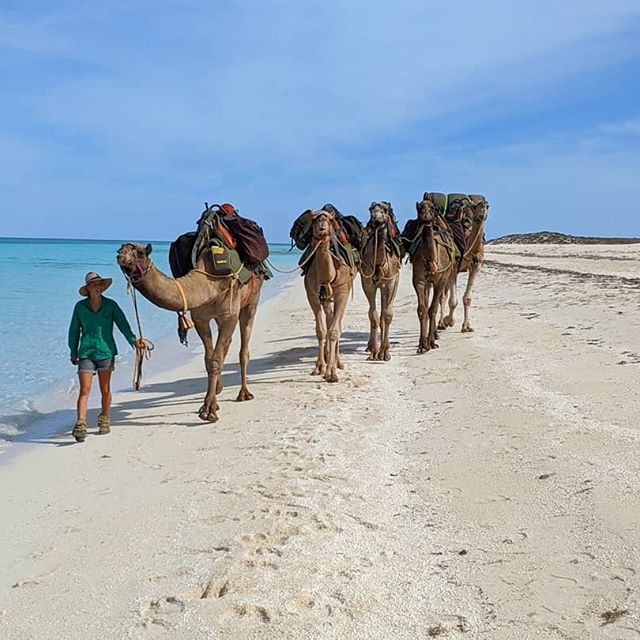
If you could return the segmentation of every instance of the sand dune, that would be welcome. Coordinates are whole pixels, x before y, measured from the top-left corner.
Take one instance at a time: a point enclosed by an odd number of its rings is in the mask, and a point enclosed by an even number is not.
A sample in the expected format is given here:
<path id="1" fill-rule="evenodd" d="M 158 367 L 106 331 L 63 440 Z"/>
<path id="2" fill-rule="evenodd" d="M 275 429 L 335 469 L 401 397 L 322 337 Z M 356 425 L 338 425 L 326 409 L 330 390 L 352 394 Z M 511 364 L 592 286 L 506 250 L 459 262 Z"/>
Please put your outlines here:
<path id="1" fill-rule="evenodd" d="M 309 375 L 315 359 L 315 336 L 300 281 L 261 309 L 252 347 L 251 385 L 256 401 L 233 403 L 239 379 L 235 343 L 224 378 L 220 423 L 202 424 L 196 414 L 206 382 L 201 361 L 147 381 L 141 392 L 118 396 L 111 436 L 92 436 L 80 447 L 61 435 L 38 444 L 0 469 L 2 496 L 0 504 L 0 637 L 11 639 L 71 639 L 420 638 L 640 638 L 638 591 L 640 511 L 640 403 L 637 392 L 640 375 L 639 247 L 495 245 L 487 249 L 488 262 L 477 284 L 472 315 L 475 334 L 459 334 L 459 324 L 441 334 L 441 349 L 416 357 L 418 329 L 409 267 L 403 274 L 392 331 L 393 353 L 390 363 L 369 363 L 364 356 L 368 315 L 359 286 L 347 312 L 343 349 L 346 370 L 334 386 Z"/>

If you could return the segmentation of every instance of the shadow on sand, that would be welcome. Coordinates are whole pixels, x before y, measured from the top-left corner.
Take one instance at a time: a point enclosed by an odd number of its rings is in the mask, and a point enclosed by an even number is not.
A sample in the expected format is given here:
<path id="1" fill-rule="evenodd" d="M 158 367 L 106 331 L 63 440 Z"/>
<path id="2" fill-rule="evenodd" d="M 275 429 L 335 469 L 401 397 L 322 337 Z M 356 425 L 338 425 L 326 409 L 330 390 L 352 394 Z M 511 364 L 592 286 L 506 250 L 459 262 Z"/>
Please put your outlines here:
<path id="1" fill-rule="evenodd" d="M 202 363 L 203 372 L 201 376 L 168 382 L 158 382 L 145 385 L 136 393 L 130 392 L 127 397 L 112 406 L 112 423 L 127 427 L 149 426 L 155 417 L 166 420 L 168 416 L 175 415 L 175 423 L 189 427 L 203 425 L 195 413 L 206 390 L 207 382 Z M 306 376 L 306 364 L 311 371 L 317 354 L 317 341 L 315 335 L 306 335 L 267 341 L 277 350 L 258 358 L 252 359 L 249 366 L 249 384 L 251 388 L 291 381 L 291 375 L 299 382 L 317 383 L 318 377 Z M 64 409 L 48 413 L 34 412 L 16 414 L 5 419 L 10 424 L 28 425 L 16 435 L 0 434 L 0 439 L 15 443 L 52 445 L 58 447 L 76 444 L 70 437 L 69 432 L 75 420 L 75 409 Z M 240 384 L 239 364 L 225 364 L 222 381 L 225 388 L 219 399 L 221 405 L 235 401 L 236 392 Z M 343 332 L 341 343 L 341 354 L 361 353 L 364 357 L 364 350 L 369 336 L 368 332 L 352 332 Z M 278 349 L 277 345 L 294 340 L 305 340 L 307 346 Z M 89 410 L 88 423 L 90 432 L 97 421 L 98 409 Z M 144 410 L 144 421 L 134 421 L 133 416 L 140 410 Z"/>

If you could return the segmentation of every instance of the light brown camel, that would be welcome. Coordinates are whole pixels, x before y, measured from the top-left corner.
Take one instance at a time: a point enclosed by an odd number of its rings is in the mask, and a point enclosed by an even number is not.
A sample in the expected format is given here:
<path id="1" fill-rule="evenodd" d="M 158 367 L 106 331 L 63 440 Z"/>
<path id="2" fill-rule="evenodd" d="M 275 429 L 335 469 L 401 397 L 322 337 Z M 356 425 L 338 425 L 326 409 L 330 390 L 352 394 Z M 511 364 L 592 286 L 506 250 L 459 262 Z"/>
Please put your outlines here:
<path id="1" fill-rule="evenodd" d="M 461 332 L 474 332 L 468 316 L 472 300 L 471 293 L 484 259 L 484 227 L 488 215 L 489 203 L 483 195 L 470 195 L 469 204 L 464 207 L 462 218 L 466 237 L 466 249 L 457 269 L 452 275 L 441 300 L 441 318 L 437 328 L 442 329 L 453 326 L 455 322 L 454 315 L 458 303 L 457 292 L 457 277 L 459 273 L 468 272 L 467 285 L 463 296 L 464 316 Z M 445 317 L 444 309 L 448 299 L 449 312 Z"/>
<path id="2" fill-rule="evenodd" d="M 322 210 L 313 212 L 312 238 L 313 254 L 305 274 L 304 283 L 307 297 L 315 317 L 317 339 L 319 348 L 317 360 L 312 375 L 321 375 L 329 382 L 338 382 L 337 369 L 343 367 L 339 352 L 339 343 L 342 331 L 342 322 L 355 275 L 355 270 L 331 252 L 331 246 L 335 239 L 334 214 Z"/>
<path id="3" fill-rule="evenodd" d="M 369 304 L 370 338 L 366 349 L 369 353 L 368 360 L 390 360 L 390 352 L 389 331 L 393 316 L 393 304 L 398 288 L 401 264 L 401 258 L 387 244 L 393 241 L 389 236 L 392 229 L 397 229 L 391 206 L 388 202 L 373 202 L 370 207 L 370 219 L 365 230 L 366 238 L 362 249 L 360 270 L 362 287 Z M 381 308 L 379 316 L 375 298 L 380 290 Z M 378 327 L 380 331 L 380 345 L 378 341 Z"/>
<path id="4" fill-rule="evenodd" d="M 455 259 L 453 253 L 453 242 L 449 237 L 447 244 L 435 229 L 437 225 L 436 208 L 432 200 L 424 199 L 416 205 L 418 215 L 417 230 L 413 238 L 403 238 L 408 245 L 419 240 L 417 248 L 411 258 L 413 270 L 412 277 L 413 285 L 418 298 L 418 314 L 420 325 L 420 337 L 416 353 L 420 354 L 437 347 L 436 317 L 441 294 L 455 270 Z M 429 297 L 433 288 L 431 302 Z"/>
<path id="5" fill-rule="evenodd" d="M 154 304 L 168 310 L 182 312 L 190 310 L 195 328 L 205 348 L 204 358 L 208 377 L 208 385 L 204 402 L 198 414 L 202 420 L 213 422 L 218 420 L 218 408 L 217 396 L 222 390 L 221 377 L 224 361 L 231 343 L 236 324 L 240 325 L 240 355 L 241 387 L 236 400 L 241 401 L 254 399 L 247 385 L 247 368 L 249 360 L 249 343 L 264 278 L 262 274 L 254 274 L 247 283 L 241 284 L 235 276 L 217 277 L 209 275 L 212 266 L 210 252 L 203 251 L 198 259 L 197 267 L 182 278 L 172 279 L 161 272 L 149 258 L 152 248 L 150 244 L 145 247 L 140 244 L 129 243 L 122 245 L 118 252 L 117 262 L 134 287 L 146 298 Z M 218 326 L 218 335 L 214 348 L 210 323 L 213 318 Z"/>

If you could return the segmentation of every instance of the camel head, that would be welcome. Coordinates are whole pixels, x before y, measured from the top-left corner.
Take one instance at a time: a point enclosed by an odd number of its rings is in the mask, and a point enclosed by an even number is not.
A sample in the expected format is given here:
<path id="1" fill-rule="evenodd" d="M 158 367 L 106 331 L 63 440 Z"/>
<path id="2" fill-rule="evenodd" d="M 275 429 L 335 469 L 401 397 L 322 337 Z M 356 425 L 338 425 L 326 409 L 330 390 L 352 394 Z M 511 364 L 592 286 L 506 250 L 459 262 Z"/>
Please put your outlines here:
<path id="1" fill-rule="evenodd" d="M 470 196 L 471 202 L 469 209 L 473 222 L 480 224 L 486 221 L 488 216 L 489 204 L 484 196 Z"/>
<path id="2" fill-rule="evenodd" d="M 334 214 L 326 211 L 323 209 L 317 212 L 314 212 L 313 225 L 312 224 L 313 238 L 317 241 L 327 239 L 331 236 L 333 225 L 333 221 L 335 218 Z"/>
<path id="3" fill-rule="evenodd" d="M 459 201 L 455 201 L 449 205 L 446 212 L 446 220 L 451 221 L 457 222 L 462 221 L 465 216 L 465 212 L 468 207 L 463 202 Z"/>
<path id="4" fill-rule="evenodd" d="M 379 227 L 383 225 L 388 221 L 392 214 L 391 204 L 385 202 L 374 202 L 369 206 L 370 218 L 370 224 L 374 227 Z"/>
<path id="5" fill-rule="evenodd" d="M 147 243 L 146 247 L 139 243 L 127 243 L 122 245 L 118 251 L 117 258 L 118 264 L 123 272 L 134 284 L 142 279 L 149 269 L 152 263 L 149 257 L 152 251 L 152 245 Z"/>
<path id="6" fill-rule="evenodd" d="M 435 222 L 436 212 L 436 208 L 434 203 L 430 200 L 425 198 L 420 202 L 416 202 L 416 207 L 418 216 L 418 220 L 422 223 L 427 225 L 431 225 Z"/>

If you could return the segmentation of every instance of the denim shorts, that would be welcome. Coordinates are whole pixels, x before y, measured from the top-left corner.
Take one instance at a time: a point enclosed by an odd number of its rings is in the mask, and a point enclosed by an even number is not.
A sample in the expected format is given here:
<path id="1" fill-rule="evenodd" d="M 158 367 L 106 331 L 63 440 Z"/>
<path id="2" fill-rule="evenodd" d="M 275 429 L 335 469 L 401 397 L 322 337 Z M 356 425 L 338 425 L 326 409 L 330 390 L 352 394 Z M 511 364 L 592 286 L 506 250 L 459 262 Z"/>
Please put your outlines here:
<path id="1" fill-rule="evenodd" d="M 96 372 L 107 371 L 113 372 L 115 368 L 115 358 L 112 358 L 104 360 L 96 360 L 89 358 L 84 358 L 79 360 L 78 365 L 78 373 L 91 373 L 95 375 Z"/>

